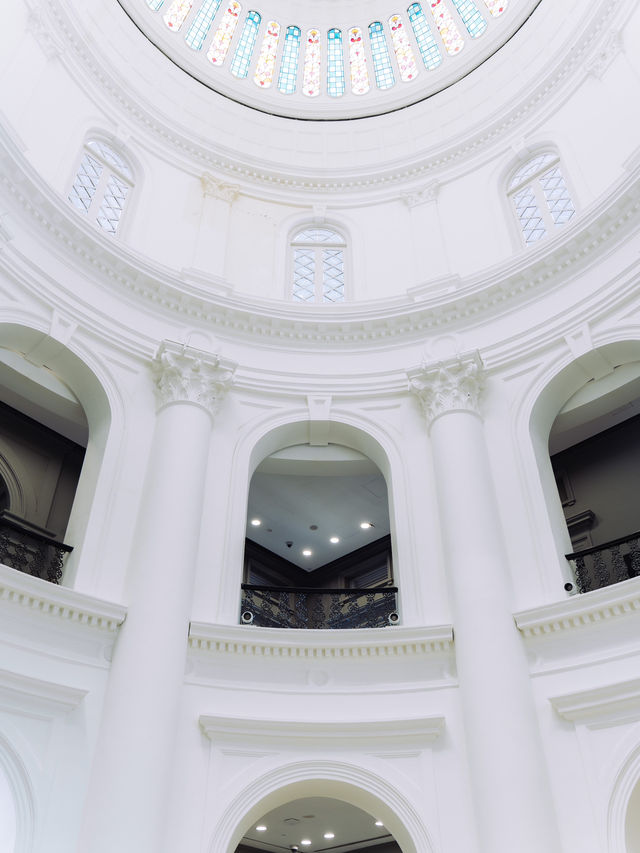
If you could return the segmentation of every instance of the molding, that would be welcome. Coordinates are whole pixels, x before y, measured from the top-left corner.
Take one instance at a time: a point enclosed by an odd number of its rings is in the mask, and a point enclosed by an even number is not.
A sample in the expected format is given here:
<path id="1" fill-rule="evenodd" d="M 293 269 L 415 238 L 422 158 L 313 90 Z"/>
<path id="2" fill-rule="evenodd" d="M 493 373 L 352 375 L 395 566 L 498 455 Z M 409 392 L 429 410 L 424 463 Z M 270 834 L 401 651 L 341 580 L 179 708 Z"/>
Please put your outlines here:
<path id="1" fill-rule="evenodd" d="M 437 200 L 441 186 L 438 181 L 432 181 L 425 187 L 412 192 L 404 193 L 402 197 L 406 205 L 411 209 L 426 203 L 432 202 Z"/>
<path id="2" fill-rule="evenodd" d="M 368 721 L 340 720 L 333 721 L 319 720 L 302 722 L 298 720 L 270 720 L 253 718 L 226 717 L 202 714 L 198 719 L 202 731 L 212 740 L 235 738 L 279 741 L 286 747 L 297 746 L 296 741 L 305 740 L 320 741 L 323 749 L 332 744 L 347 744 L 359 747 L 374 744 L 377 750 L 408 741 L 415 744 L 434 742 L 445 730 L 445 717 L 437 716 L 409 719 L 400 718 Z"/>
<path id="3" fill-rule="evenodd" d="M 0 564 L 0 601 L 38 614 L 42 614 L 43 618 L 60 620 L 71 623 L 84 625 L 92 629 L 114 633 L 124 621 L 126 614 L 125 607 L 98 599 L 91 596 L 32 577 Z"/>
<path id="4" fill-rule="evenodd" d="M 60 711 L 68 712 L 78 707 L 89 691 L 38 679 L 6 670 L 0 670 L 0 703 L 2 703 L 4 696 L 8 693 L 11 699 L 21 701 L 26 699 L 29 703 L 35 699 Z"/>
<path id="5" fill-rule="evenodd" d="M 635 578 L 630 580 L 601 589 L 575 596 L 563 601 L 519 612 L 514 616 L 517 627 L 526 639 L 562 634 L 572 630 L 623 618 L 640 613 L 640 578 Z"/>
<path id="6" fill-rule="evenodd" d="M 379 629 L 340 630 L 288 629 L 259 628 L 254 626 L 221 626 L 205 623 L 191 622 L 188 645 L 192 651 L 209 653 L 217 655 L 235 655 L 255 657 L 298 658 L 343 658 L 419 656 L 445 654 L 453 651 L 453 628 L 448 625 L 421 628 L 387 627 Z"/>
<path id="7" fill-rule="evenodd" d="M 554 697 L 550 697 L 549 701 L 560 716 L 569 721 L 594 727 L 634 722 L 640 719 L 640 678 Z"/>
<path id="8" fill-rule="evenodd" d="M 201 184 L 204 196 L 221 200 L 231 204 L 237 199 L 240 189 L 238 185 L 233 185 L 227 184 L 217 179 L 211 173 L 204 173 L 201 177 Z"/>
<path id="9" fill-rule="evenodd" d="M 480 354 L 476 351 L 471 353 L 460 355 L 452 359 L 429 365 L 424 364 L 420 367 L 408 370 L 409 388 L 419 399 L 429 428 L 437 417 L 450 412 L 468 412 L 480 415 L 480 400 L 484 385 L 485 376 Z"/>
<path id="10" fill-rule="evenodd" d="M 619 31 L 612 31 L 603 42 L 593 58 L 587 63 L 586 67 L 587 71 L 598 79 L 602 79 L 607 69 L 617 56 L 624 51 L 624 45 L 622 35 Z"/>
<path id="11" fill-rule="evenodd" d="M 159 410 L 170 404 L 179 403 L 191 403 L 201 407 L 214 417 L 225 394 L 231 385 L 237 365 L 227 359 L 223 360 L 217 355 L 174 342 L 165 340 L 161 344 L 152 366 Z"/>

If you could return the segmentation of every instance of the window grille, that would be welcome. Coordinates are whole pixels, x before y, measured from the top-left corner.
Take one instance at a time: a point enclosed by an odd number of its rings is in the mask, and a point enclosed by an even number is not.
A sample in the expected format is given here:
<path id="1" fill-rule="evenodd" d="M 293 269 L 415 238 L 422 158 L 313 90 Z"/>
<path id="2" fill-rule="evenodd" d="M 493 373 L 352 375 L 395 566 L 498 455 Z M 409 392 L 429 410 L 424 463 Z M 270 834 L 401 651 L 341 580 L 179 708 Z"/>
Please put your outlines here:
<path id="1" fill-rule="evenodd" d="M 78 211 L 94 221 L 108 233 L 114 235 L 117 231 L 128 196 L 133 184 L 133 173 L 126 161 L 112 148 L 100 140 L 89 140 L 86 144 L 69 194 L 67 198 Z"/>
<path id="2" fill-rule="evenodd" d="M 297 233 L 292 241 L 293 278 L 292 297 L 294 301 L 312 303 L 335 303 L 345 301 L 345 281 L 344 264 L 345 242 L 342 236 L 335 230 L 324 227 L 309 226 Z"/>
<path id="3" fill-rule="evenodd" d="M 524 241 L 528 245 L 534 243 L 571 219 L 575 213 L 575 208 L 559 164 L 559 157 L 553 152 L 544 152 L 522 163 L 513 174 L 508 186 L 508 192 Z"/>

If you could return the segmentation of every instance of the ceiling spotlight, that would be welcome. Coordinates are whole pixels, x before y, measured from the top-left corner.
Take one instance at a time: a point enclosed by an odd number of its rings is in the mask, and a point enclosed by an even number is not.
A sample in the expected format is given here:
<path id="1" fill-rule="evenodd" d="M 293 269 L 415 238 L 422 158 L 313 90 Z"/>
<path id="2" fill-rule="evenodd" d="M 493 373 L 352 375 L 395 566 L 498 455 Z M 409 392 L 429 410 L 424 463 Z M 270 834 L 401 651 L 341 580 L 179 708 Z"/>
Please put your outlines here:
<path id="1" fill-rule="evenodd" d="M 374 524 L 368 521 L 364 521 L 360 523 L 360 528 L 362 529 L 366 529 L 373 528 Z"/>
<path id="2" fill-rule="evenodd" d="M 331 538 L 330 536 L 330 541 L 332 544 L 336 544 L 340 542 L 340 538 L 336 536 L 332 536 Z"/>
<path id="3" fill-rule="evenodd" d="M 327 832 L 323 834 L 324 839 L 331 839 L 335 838 L 335 837 L 334 833 L 330 832 Z"/>
<path id="4" fill-rule="evenodd" d="M 255 827 L 256 831 L 263 832 L 267 830 L 267 826 L 263 825 L 259 825 Z"/>
<path id="5" fill-rule="evenodd" d="M 261 520 L 257 518 L 253 518 L 255 519 L 251 519 L 251 525 L 256 527 L 261 525 Z"/>
<path id="6" fill-rule="evenodd" d="M 375 822 L 375 826 L 382 827 L 384 826 L 383 822 L 378 820 L 376 821 Z"/>
<path id="7" fill-rule="evenodd" d="M 302 556 L 308 557 L 312 555 L 312 550 L 310 549 L 303 549 L 302 554 L 304 555 Z"/>
<path id="8" fill-rule="evenodd" d="M 301 842 L 302 845 L 307 846 L 312 844 L 311 840 L 307 839 L 302 839 Z"/>

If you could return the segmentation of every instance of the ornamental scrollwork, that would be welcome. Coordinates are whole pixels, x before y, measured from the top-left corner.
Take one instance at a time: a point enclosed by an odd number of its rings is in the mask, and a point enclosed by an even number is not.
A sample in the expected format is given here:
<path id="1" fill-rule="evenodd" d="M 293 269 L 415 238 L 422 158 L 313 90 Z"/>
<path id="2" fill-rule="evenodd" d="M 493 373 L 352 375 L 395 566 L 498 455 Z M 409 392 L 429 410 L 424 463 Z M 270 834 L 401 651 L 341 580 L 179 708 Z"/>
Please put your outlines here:
<path id="1" fill-rule="evenodd" d="M 468 411 L 480 415 L 480 400 L 484 385 L 484 370 L 479 354 L 475 352 L 431 365 L 425 364 L 408 372 L 410 390 L 418 397 L 429 427 L 437 417 L 447 412 L 458 411 Z"/>
<path id="2" fill-rule="evenodd" d="M 171 342 L 165 341 L 161 345 L 152 365 L 158 410 L 171 403 L 186 402 L 202 406 L 213 418 L 224 396 L 233 381 L 236 365 L 232 362 L 217 355 Z"/>

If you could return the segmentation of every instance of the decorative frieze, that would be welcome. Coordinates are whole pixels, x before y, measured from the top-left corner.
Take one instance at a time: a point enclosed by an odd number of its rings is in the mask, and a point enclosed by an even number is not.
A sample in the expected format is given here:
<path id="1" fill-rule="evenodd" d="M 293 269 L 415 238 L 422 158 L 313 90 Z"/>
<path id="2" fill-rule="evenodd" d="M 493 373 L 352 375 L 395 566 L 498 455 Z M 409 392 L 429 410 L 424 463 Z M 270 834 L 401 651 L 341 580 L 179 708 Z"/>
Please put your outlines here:
<path id="1" fill-rule="evenodd" d="M 152 366 L 159 409 L 172 403 L 185 402 L 199 405 L 214 416 L 226 392 L 232 383 L 236 366 L 232 361 L 222 359 L 217 355 L 165 340 L 161 345 Z"/>
<path id="2" fill-rule="evenodd" d="M 408 371 L 409 388 L 418 398 L 422 406 L 429 428 L 437 417 L 445 413 L 455 411 L 467 411 L 480 414 L 480 399 L 484 385 L 484 370 L 479 354 L 475 352 L 431 365 L 425 365 Z"/>

